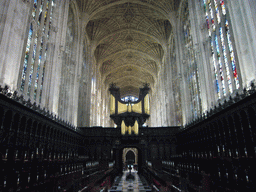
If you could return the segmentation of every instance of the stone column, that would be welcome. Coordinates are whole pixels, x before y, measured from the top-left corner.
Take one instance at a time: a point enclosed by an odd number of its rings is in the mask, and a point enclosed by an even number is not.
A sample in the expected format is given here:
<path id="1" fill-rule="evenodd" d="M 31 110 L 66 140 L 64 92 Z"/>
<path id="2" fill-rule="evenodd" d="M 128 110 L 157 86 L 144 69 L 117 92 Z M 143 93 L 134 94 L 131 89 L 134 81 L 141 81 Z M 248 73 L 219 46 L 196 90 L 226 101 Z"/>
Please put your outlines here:
<path id="1" fill-rule="evenodd" d="M 46 106 L 51 111 L 58 115 L 59 111 L 59 99 L 61 80 L 62 59 L 63 57 L 65 44 L 67 24 L 68 12 L 69 3 L 68 0 L 64 0 L 66 1 L 58 1 L 56 5 L 57 9 L 54 13 L 52 24 L 55 30 L 53 30 L 52 35 L 50 40 L 53 44 L 55 48 L 53 49 L 52 50 L 53 54 L 49 60 L 52 61 L 52 65 L 47 65 L 46 72 L 48 71 L 50 73 L 45 74 L 46 78 L 46 80 L 44 83 L 42 99 L 42 107 Z"/>
<path id="2" fill-rule="evenodd" d="M 241 74 L 241 78 L 240 83 L 241 88 L 246 86 L 255 78 L 256 74 L 256 69 L 255 65 L 256 61 L 256 43 L 255 32 L 256 30 L 255 21 L 253 17 L 256 11 L 251 9 L 250 5 L 255 5 L 255 3 L 249 3 L 249 0 L 239 0 L 235 2 L 233 1 L 227 1 L 227 8 L 229 12 L 230 16 L 231 23 L 230 24 L 232 29 L 235 42 L 234 47 L 237 51 L 238 60 L 239 66 L 237 66 L 238 70 L 240 69 Z"/>
<path id="3" fill-rule="evenodd" d="M 6 16 L 8 11 L 9 3 L 12 1 L 8 0 L 2 0 L 0 3 L 0 41 L 1 43 L 4 29 L 6 22 Z"/>
<path id="4" fill-rule="evenodd" d="M 26 1 L 14 0 L 7 1 L 1 2 L 1 10 L 4 9 L 0 14 L 4 14 L 0 17 L 6 19 L 3 19 L 4 23 L 1 23 L 0 32 L 1 43 L 0 46 L 0 84 L 6 84 L 11 87 L 9 89 L 15 90 L 20 88 L 20 84 L 18 84 L 19 78 L 23 69 L 23 63 L 22 54 L 25 50 L 25 42 L 26 38 L 27 30 L 29 22 L 29 16 L 31 7 L 32 9 L 32 4 Z"/>

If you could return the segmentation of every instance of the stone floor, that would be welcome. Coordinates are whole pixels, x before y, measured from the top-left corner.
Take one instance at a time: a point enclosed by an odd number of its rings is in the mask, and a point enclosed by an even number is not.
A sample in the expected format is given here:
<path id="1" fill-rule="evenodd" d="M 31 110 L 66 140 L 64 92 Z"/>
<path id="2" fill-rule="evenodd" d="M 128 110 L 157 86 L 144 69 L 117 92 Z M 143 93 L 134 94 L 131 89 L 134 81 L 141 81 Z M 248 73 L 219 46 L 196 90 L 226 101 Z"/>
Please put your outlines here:
<path id="1" fill-rule="evenodd" d="M 128 174 L 129 176 L 129 171 L 124 171 L 122 176 L 121 177 L 119 176 L 115 178 L 115 181 L 112 187 L 107 191 L 110 192 L 152 192 L 151 187 L 149 187 L 147 182 L 144 178 L 139 176 L 135 170 L 131 170 L 131 174 L 134 179 L 130 179 L 130 177 L 127 178 Z"/>

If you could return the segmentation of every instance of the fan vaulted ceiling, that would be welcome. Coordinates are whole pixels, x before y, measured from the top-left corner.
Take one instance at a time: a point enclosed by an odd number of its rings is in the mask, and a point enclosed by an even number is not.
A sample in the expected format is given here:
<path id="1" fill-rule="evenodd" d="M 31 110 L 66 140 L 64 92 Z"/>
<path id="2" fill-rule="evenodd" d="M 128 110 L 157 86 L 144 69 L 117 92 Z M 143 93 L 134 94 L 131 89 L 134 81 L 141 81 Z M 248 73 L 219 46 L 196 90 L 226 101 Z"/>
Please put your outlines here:
<path id="1" fill-rule="evenodd" d="M 151 87 L 154 87 L 158 73 L 161 68 L 163 58 L 165 54 L 167 41 L 172 31 L 172 26 L 169 20 L 171 16 L 178 7 L 178 0 L 76 0 L 81 12 L 87 13 L 89 20 L 86 27 L 86 32 L 93 46 L 93 52 L 96 60 L 97 68 L 100 72 L 102 76 L 102 81 L 107 85 L 114 83 L 121 88 L 121 96 L 131 95 L 138 96 L 139 89 L 145 83 L 149 83 Z"/>

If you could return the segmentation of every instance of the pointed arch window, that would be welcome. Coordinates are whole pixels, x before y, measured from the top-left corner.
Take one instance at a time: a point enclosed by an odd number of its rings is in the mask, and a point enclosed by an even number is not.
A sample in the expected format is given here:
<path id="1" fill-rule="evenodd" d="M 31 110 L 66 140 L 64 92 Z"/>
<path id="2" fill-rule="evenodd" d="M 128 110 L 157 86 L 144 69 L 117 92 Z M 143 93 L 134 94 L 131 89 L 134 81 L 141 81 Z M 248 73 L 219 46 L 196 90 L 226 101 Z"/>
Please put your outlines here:
<path id="1" fill-rule="evenodd" d="M 54 0 L 34 0 L 32 10 L 27 39 L 25 52 L 24 55 L 23 66 L 22 70 L 21 79 L 20 89 L 25 95 L 29 96 L 31 100 L 40 103 L 42 95 L 42 91 L 44 80 L 46 64 L 47 55 L 48 51 L 48 42 L 51 30 L 51 26 L 53 10 L 54 6 Z"/>
<path id="2" fill-rule="evenodd" d="M 182 15 L 183 15 L 182 21 L 183 29 L 183 34 L 185 46 L 185 52 L 184 50 L 185 57 L 187 60 L 187 66 L 185 70 L 186 70 L 188 87 L 189 93 L 190 105 L 189 110 L 191 111 L 192 117 L 193 118 L 194 118 L 198 117 L 201 113 L 201 105 L 200 88 L 199 77 L 198 68 L 196 60 L 196 54 L 195 47 L 193 42 L 193 38 L 191 32 L 191 24 L 189 16 L 189 11 L 188 2 L 187 0 L 183 2 L 183 11 Z"/>
<path id="3" fill-rule="evenodd" d="M 233 93 L 235 89 L 239 89 L 240 86 L 239 77 L 237 70 L 237 65 L 234 50 L 233 44 L 227 11 L 226 9 L 226 5 L 224 0 L 203 0 L 204 9 L 205 17 L 207 25 L 208 35 L 210 39 L 211 45 L 211 57 L 213 65 L 218 97 L 219 99 Z"/>

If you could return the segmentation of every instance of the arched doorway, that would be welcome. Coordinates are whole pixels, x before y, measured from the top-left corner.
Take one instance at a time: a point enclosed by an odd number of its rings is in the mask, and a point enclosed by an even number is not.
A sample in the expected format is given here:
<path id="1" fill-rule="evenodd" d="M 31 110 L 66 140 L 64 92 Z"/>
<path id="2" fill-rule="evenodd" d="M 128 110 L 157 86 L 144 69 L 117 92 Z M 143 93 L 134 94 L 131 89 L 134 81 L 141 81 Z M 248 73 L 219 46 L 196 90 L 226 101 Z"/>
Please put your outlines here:
<path id="1" fill-rule="evenodd" d="M 132 153 L 133 154 L 135 159 L 134 160 L 134 164 L 138 164 L 138 149 L 136 148 L 124 148 L 123 151 L 123 162 L 126 162 L 127 156 L 128 155 L 128 157 L 131 157 Z M 129 155 L 128 154 L 129 153 Z"/>
<path id="2" fill-rule="evenodd" d="M 135 156 L 134 152 L 132 152 L 131 150 L 127 152 L 126 157 L 125 155 L 126 161 L 124 162 L 130 162 L 134 164 L 135 162 Z"/>
<path id="3" fill-rule="evenodd" d="M 122 157 L 123 170 L 124 169 L 126 169 L 128 164 L 131 164 L 136 170 L 138 166 L 138 149 L 136 148 L 123 148 Z"/>
<path id="4" fill-rule="evenodd" d="M 134 155 L 134 160 L 133 166 L 135 167 L 138 172 L 140 172 L 140 168 L 142 167 L 143 163 L 143 150 L 139 147 L 136 145 L 123 145 L 119 147 L 121 148 L 116 149 L 116 165 L 120 172 L 123 172 L 126 167 L 127 166 L 125 162 L 126 162 L 127 155 L 128 153 L 128 158 Z M 131 155 L 132 153 L 133 155 Z"/>

